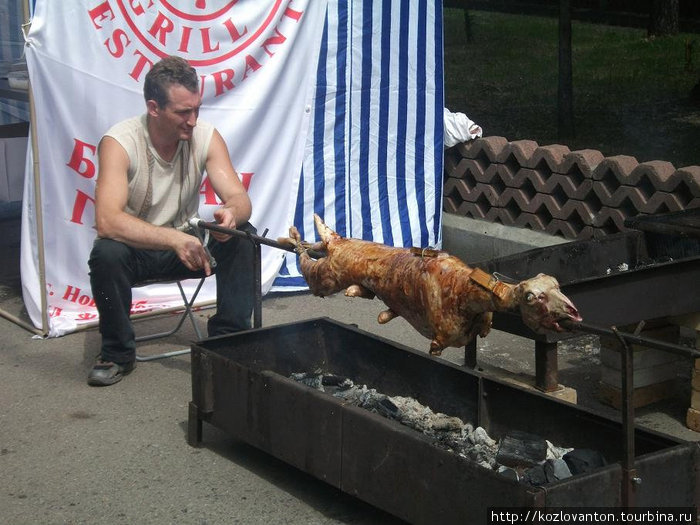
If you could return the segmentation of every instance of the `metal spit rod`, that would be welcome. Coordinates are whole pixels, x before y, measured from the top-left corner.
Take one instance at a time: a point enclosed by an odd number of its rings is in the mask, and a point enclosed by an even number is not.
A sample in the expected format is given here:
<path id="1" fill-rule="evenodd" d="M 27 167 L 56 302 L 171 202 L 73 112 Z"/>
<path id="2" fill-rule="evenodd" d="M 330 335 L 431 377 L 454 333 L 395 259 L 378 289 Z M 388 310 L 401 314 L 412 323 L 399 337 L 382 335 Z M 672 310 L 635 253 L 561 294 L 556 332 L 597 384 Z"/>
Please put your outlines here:
<path id="1" fill-rule="evenodd" d="M 254 244 L 259 245 L 265 245 L 287 251 L 293 252 L 296 250 L 292 246 L 278 242 L 278 241 L 265 237 L 266 230 L 262 236 L 234 229 L 224 228 L 215 223 L 206 222 L 201 219 L 191 219 L 189 222 L 190 225 L 197 228 L 201 228 L 247 239 Z"/>
<path id="2" fill-rule="evenodd" d="M 625 341 L 631 343 L 635 343 L 643 346 L 660 350 L 691 358 L 700 358 L 700 351 L 692 348 L 668 342 L 641 336 L 635 333 L 623 332 L 618 331 L 615 327 L 607 328 L 582 322 L 578 323 L 567 321 L 559 323 L 564 327 L 572 331 L 583 332 L 591 334 L 611 336 Z"/>

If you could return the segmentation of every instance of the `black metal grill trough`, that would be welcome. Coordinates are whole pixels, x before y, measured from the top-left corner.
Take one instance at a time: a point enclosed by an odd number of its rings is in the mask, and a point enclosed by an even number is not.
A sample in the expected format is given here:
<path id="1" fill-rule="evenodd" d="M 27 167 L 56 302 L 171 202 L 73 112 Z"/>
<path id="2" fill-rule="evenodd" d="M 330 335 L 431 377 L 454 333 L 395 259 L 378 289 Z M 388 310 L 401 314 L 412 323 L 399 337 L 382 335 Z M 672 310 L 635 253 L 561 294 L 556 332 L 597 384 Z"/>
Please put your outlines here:
<path id="1" fill-rule="evenodd" d="M 527 391 L 377 337 L 360 330 L 323 318 L 204 340 L 192 346 L 192 401 L 190 405 L 188 440 L 194 446 L 202 441 L 202 422 L 206 422 L 354 496 L 416 525 L 486 523 L 488 508 L 508 506 L 543 507 L 580 506 L 607 507 L 621 506 L 623 474 L 619 463 L 624 453 L 624 437 L 620 422 L 540 394 Z M 408 396 L 433 409 L 483 427 L 496 440 L 512 429 L 535 433 L 560 446 L 594 449 L 604 454 L 609 465 L 538 488 L 513 480 L 434 445 L 426 436 L 389 419 L 347 403 L 288 378 L 295 372 L 318 370 L 348 378 L 391 396 Z M 658 507 L 691 507 L 698 501 L 698 446 L 650 431 L 635 430 L 635 464 L 641 483 L 635 486 L 635 505 Z"/>

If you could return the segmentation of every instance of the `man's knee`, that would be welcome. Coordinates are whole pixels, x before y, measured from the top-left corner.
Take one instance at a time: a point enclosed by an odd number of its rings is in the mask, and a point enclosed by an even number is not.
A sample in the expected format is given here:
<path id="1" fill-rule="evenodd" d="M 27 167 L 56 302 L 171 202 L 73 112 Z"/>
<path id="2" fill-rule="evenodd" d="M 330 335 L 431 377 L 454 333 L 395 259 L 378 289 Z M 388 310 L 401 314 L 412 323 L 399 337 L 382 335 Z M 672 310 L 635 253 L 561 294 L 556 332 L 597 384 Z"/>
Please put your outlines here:
<path id="1" fill-rule="evenodd" d="M 130 253 L 130 249 L 126 244 L 110 239 L 99 238 L 95 240 L 88 262 L 91 272 L 110 272 L 114 269 L 123 267 L 127 262 Z"/>

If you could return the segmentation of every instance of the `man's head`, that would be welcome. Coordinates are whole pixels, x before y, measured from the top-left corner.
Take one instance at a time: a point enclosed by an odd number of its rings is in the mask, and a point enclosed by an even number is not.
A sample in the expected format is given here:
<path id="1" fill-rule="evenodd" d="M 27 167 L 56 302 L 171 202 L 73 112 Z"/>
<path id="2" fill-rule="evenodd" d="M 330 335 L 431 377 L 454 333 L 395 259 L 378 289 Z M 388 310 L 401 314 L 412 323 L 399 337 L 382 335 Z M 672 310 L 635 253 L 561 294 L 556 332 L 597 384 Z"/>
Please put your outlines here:
<path id="1" fill-rule="evenodd" d="M 169 88 L 174 84 L 180 84 L 192 93 L 197 93 L 199 88 L 198 83 L 198 77 L 195 69 L 191 66 L 182 58 L 175 56 L 169 56 L 164 58 L 155 64 L 146 75 L 144 86 L 144 97 L 146 101 L 153 100 L 156 102 L 159 108 L 163 108 L 169 101 Z"/>
<path id="2" fill-rule="evenodd" d="M 184 59 L 173 56 L 169 56 L 156 63 L 146 75 L 144 87 L 144 93 L 149 121 L 149 132 L 153 141 L 173 144 L 180 140 L 189 140 L 196 124 L 201 104 L 201 98 L 199 93 L 197 72 Z"/>

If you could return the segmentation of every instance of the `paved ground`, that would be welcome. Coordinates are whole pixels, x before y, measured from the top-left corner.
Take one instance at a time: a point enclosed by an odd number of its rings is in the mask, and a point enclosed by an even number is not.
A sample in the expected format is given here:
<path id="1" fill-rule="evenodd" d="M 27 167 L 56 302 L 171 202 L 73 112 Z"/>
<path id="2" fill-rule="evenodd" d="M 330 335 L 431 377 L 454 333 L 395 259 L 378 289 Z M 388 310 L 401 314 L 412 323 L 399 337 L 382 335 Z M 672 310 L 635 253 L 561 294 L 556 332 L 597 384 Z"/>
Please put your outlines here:
<path id="1" fill-rule="evenodd" d="M 15 324 L 0 318 L 0 400 L 0 506 L 3 524 L 119 523 L 160 524 L 397 524 L 401 522 L 205 425 L 203 448 L 190 448 L 186 442 L 187 405 L 190 400 L 190 356 L 139 364 L 135 372 L 119 384 L 106 388 L 88 388 L 85 379 L 98 348 L 98 334 L 92 330 L 53 339 L 39 340 Z M 428 343 L 399 318 L 381 327 L 375 321 L 380 302 L 346 298 L 342 295 L 324 299 L 301 295 L 266 297 L 263 312 L 264 326 L 328 316 L 424 351 Z M 573 345 L 562 345 L 559 354 L 561 383 L 578 389 L 580 404 L 618 415 L 595 401 L 598 365 L 596 340 L 584 339 Z M 480 343 L 479 362 L 482 367 L 532 375 L 532 342 L 494 331 Z M 683 425 L 687 396 L 681 379 L 678 398 L 639 412 L 637 422 L 686 439 L 697 440 L 700 436 Z M 181 335 L 141 346 L 141 353 L 167 351 L 188 345 L 193 333 L 188 326 Z M 159 328 L 171 318 L 140 321 L 137 328 Z M 462 352 L 449 350 L 443 357 L 461 363 Z M 201 326 L 210 310 L 199 312 Z"/>

